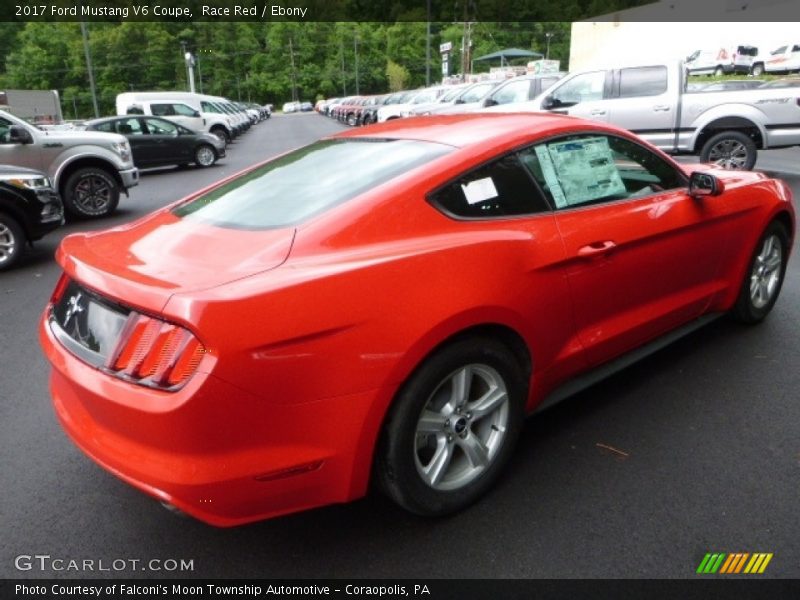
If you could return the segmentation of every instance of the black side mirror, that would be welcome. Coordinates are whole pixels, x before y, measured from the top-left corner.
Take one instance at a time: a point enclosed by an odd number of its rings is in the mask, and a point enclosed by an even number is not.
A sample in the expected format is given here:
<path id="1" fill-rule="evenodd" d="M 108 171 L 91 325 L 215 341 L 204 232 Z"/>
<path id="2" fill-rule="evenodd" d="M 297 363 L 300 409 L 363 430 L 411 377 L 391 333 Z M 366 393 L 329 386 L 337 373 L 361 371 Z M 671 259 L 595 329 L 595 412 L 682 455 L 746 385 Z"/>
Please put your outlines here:
<path id="1" fill-rule="evenodd" d="M 9 130 L 9 142 L 17 144 L 29 144 L 34 142 L 31 134 L 25 127 L 18 125 L 12 125 Z"/>
<path id="2" fill-rule="evenodd" d="M 455 100 L 454 104 L 464 104 L 465 102 L 464 100 L 459 98 L 460 99 Z"/>
<path id="3" fill-rule="evenodd" d="M 722 194 L 724 191 L 724 184 L 720 179 L 710 173 L 702 172 L 694 172 L 690 175 L 689 188 L 689 193 L 692 197 L 715 196 Z"/>
<path id="4" fill-rule="evenodd" d="M 491 98 L 488 98 L 484 100 L 483 105 L 484 107 L 488 107 L 495 106 L 499 104 L 497 101 Z"/>
<path id="5" fill-rule="evenodd" d="M 543 97 L 541 105 L 543 109 L 548 110 L 554 108 L 559 104 L 558 101 L 551 96 L 548 96 L 544 98 Z"/>

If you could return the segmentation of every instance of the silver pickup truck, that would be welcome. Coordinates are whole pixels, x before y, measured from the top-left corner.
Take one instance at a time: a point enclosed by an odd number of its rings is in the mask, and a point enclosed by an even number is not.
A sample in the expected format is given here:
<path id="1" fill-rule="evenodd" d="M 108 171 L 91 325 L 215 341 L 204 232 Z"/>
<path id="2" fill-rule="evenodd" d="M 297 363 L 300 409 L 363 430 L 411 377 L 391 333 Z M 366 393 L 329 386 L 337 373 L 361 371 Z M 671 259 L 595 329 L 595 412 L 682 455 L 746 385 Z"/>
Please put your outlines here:
<path id="1" fill-rule="evenodd" d="M 54 187 L 60 194 L 66 210 L 74 216 L 90 218 L 108 215 L 116 209 L 121 193 L 138 184 L 138 169 L 133 165 L 129 143 L 125 137 L 118 134 L 82 131 L 41 130 L 0 109 L 0 163 L 31 168 L 46 172 L 50 177 Z"/>
<path id="2" fill-rule="evenodd" d="M 682 62 L 668 64 L 647 64 L 634 66 L 590 69 L 571 73 L 533 100 L 489 109 L 507 112 L 522 111 L 549 111 L 602 121 L 626 128 L 670 154 L 696 154 L 704 162 L 712 162 L 723 168 L 749 170 L 755 165 L 758 149 L 770 149 L 800 145 L 800 88 L 761 88 L 712 92 L 686 92 L 686 71 Z"/>

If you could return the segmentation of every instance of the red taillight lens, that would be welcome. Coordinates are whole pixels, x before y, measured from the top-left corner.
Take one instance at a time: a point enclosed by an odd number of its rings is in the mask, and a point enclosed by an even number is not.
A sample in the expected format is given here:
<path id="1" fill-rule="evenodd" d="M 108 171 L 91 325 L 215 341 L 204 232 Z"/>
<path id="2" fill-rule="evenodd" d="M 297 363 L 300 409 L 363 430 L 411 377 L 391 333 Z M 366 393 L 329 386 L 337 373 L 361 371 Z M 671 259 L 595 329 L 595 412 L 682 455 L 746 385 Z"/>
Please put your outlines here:
<path id="1" fill-rule="evenodd" d="M 69 277 L 63 271 L 51 296 L 50 301 L 52 304 L 56 304 L 61 298 L 70 281 Z"/>
<path id="2" fill-rule="evenodd" d="M 206 349 L 187 329 L 158 319 L 132 312 L 120 336 L 116 351 L 112 355 L 107 367 L 114 373 L 122 377 L 147 386 L 168 389 L 181 386 L 193 375 Z"/>

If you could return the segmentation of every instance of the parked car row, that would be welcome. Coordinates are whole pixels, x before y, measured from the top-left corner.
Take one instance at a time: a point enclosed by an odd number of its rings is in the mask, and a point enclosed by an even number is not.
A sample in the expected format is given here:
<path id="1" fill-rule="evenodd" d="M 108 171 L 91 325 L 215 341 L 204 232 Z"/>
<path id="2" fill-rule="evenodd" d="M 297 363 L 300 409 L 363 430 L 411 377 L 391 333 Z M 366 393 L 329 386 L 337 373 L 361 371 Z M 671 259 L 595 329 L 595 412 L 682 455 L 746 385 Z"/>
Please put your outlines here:
<path id="1" fill-rule="evenodd" d="M 537 96 L 564 76 L 563 72 L 527 74 L 503 80 L 492 79 L 467 84 L 439 85 L 412 91 L 403 91 L 391 94 L 334 98 L 318 102 L 315 108 L 318 112 L 352 126 L 366 125 L 405 117 L 438 114 L 451 114 L 471 112 L 494 106 L 529 100 Z"/>
<path id="2" fill-rule="evenodd" d="M 267 107 L 231 102 L 223 98 L 181 92 L 121 93 L 117 99 L 118 116 L 106 117 L 64 127 L 53 125 L 40 128 L 24 121 L 9 113 L 0 110 L 0 270 L 8 269 L 16 263 L 26 246 L 62 224 L 66 215 L 81 218 L 94 218 L 109 215 L 116 209 L 121 193 L 138 184 L 139 169 L 172 165 L 210 167 L 227 154 L 226 145 L 254 124 L 269 117 L 270 111 Z"/>
<path id="3" fill-rule="evenodd" d="M 223 97 L 187 92 L 130 92 L 119 94 L 116 99 L 117 115 L 137 115 L 162 117 L 185 127 L 193 131 L 210 133 L 218 137 L 227 144 L 246 131 L 254 124 L 270 117 L 270 111 L 265 107 L 234 102 Z"/>
<path id="4" fill-rule="evenodd" d="M 759 52 L 759 48 L 751 45 L 743 44 L 718 48 L 697 50 L 686 58 L 686 66 L 690 74 L 720 75 L 734 73 L 760 76 L 766 73 L 785 74 L 796 72 L 800 73 L 800 44 L 792 43 L 786 43 L 765 54 Z"/>

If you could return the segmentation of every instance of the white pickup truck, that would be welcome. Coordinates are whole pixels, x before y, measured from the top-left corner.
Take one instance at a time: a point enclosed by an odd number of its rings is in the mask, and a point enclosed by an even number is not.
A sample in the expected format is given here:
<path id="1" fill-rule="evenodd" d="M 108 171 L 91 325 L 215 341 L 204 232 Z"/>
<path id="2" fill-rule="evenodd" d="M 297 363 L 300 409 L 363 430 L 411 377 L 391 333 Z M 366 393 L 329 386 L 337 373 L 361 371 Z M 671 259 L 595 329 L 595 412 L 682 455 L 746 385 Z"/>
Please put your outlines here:
<path id="1" fill-rule="evenodd" d="M 531 101 L 504 105 L 486 110 L 507 112 L 528 111 L 549 111 L 602 121 L 626 128 L 668 153 L 699 155 L 702 161 L 714 163 L 723 168 L 749 170 L 755 165 L 758 149 L 771 149 L 800 145 L 800 88 L 761 88 L 712 92 L 686 92 L 686 70 L 682 62 L 666 64 L 653 63 L 626 67 L 596 68 L 571 73 Z"/>

